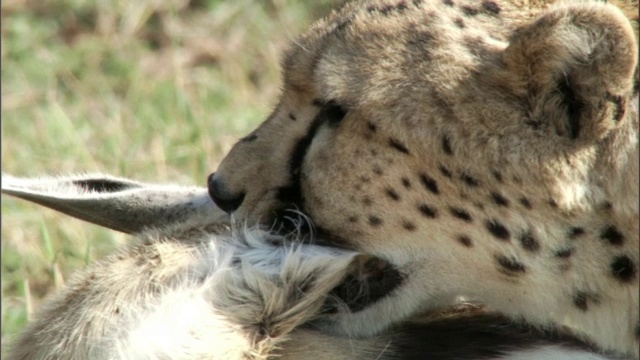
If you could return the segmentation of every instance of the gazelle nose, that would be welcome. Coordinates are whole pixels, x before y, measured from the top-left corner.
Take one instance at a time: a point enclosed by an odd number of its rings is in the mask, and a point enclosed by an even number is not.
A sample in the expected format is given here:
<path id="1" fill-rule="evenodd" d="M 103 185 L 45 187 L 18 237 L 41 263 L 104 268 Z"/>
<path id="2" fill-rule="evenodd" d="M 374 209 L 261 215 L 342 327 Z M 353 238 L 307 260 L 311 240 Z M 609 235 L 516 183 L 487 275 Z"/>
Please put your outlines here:
<path id="1" fill-rule="evenodd" d="M 245 197 L 245 193 L 233 193 L 228 190 L 223 181 L 215 176 L 215 172 L 209 175 L 207 180 L 208 186 L 208 193 L 216 205 L 221 209 L 229 214 L 239 208 Z"/>

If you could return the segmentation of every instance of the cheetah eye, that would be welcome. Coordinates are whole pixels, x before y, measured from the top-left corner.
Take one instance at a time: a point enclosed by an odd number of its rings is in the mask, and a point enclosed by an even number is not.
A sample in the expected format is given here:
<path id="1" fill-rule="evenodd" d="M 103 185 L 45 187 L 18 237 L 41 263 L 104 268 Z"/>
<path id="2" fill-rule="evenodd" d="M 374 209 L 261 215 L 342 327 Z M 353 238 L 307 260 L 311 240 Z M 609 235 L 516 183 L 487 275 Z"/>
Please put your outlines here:
<path id="1" fill-rule="evenodd" d="M 334 100 L 330 100 L 330 101 L 322 103 L 318 118 L 326 122 L 329 126 L 334 127 L 338 126 L 347 114 L 347 109 L 339 104 Z"/>

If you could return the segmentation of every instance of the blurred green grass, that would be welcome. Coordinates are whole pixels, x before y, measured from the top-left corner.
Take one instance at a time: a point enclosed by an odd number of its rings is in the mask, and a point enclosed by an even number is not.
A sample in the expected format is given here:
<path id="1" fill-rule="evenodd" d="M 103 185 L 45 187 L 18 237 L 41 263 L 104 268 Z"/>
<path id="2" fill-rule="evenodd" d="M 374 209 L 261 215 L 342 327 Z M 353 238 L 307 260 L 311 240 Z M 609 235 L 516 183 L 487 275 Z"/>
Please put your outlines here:
<path id="1" fill-rule="evenodd" d="M 339 0 L 306 1 L 302 0 L 173 0 L 169 1 L 87 0 L 2 0 L 1 7 L 2 172 L 20 176 L 31 176 L 99 171 L 149 182 L 173 182 L 204 185 L 205 179 L 236 140 L 265 118 L 276 101 L 280 85 L 279 55 L 287 43 L 315 19 L 327 13 Z M 23 328 L 28 318 L 46 296 L 59 287 L 72 272 L 103 256 L 128 240 L 124 235 L 57 214 L 50 210 L 6 197 L 2 197 L 2 353 L 10 338 Z"/>

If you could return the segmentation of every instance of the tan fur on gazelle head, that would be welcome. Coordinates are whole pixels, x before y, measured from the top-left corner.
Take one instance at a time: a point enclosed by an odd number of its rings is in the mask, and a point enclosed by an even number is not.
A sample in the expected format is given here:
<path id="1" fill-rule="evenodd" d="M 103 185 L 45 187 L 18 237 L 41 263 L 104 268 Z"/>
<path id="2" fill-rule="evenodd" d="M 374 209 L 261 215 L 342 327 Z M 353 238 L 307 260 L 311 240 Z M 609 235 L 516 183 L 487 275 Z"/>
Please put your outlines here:
<path id="1" fill-rule="evenodd" d="M 236 144 L 209 180 L 209 191 L 218 205 L 238 219 L 264 224 L 286 223 L 280 215 L 289 208 L 302 210 L 330 243 L 370 254 L 390 262 L 401 274 L 402 284 L 379 290 L 373 300 L 323 322 L 324 330 L 357 336 L 371 336 L 422 311 L 442 307 L 462 295 L 507 315 L 544 328 L 568 324 L 603 350 L 619 351 L 629 357 L 639 357 L 640 221 L 638 200 L 638 68 L 637 2 L 622 3 L 624 12 L 612 4 L 592 1 L 533 2 L 444 0 L 428 1 L 371 0 L 351 2 L 318 23 L 292 44 L 284 59 L 284 85 L 280 101 L 266 122 Z"/>
<path id="2" fill-rule="evenodd" d="M 591 346 L 567 332 L 549 334 L 516 324 L 499 315 L 486 312 L 476 306 L 466 305 L 417 317 L 391 331 L 369 338 L 335 337 L 320 331 L 311 324 L 348 298 L 340 297 L 334 289 L 354 285 L 353 279 L 365 276 L 372 262 L 379 269 L 380 261 L 353 251 L 298 242 L 258 229 L 231 230 L 228 218 L 219 216 L 219 211 L 199 196 L 204 188 L 152 185 L 103 175 L 83 176 L 32 179 L 2 178 L 3 193 L 23 198 L 105 226 L 128 230 L 136 235 L 129 245 L 75 275 L 60 292 L 51 297 L 25 331 L 10 344 L 9 359 L 153 359 L 282 360 L 423 359 L 509 359 L 528 360 L 540 358 L 595 360 L 616 359 L 597 354 Z M 129 224 L 118 224 L 126 219 L 119 215 L 110 220 L 100 218 L 112 216 L 115 206 L 134 220 Z M 186 211 L 191 215 L 180 217 Z"/>

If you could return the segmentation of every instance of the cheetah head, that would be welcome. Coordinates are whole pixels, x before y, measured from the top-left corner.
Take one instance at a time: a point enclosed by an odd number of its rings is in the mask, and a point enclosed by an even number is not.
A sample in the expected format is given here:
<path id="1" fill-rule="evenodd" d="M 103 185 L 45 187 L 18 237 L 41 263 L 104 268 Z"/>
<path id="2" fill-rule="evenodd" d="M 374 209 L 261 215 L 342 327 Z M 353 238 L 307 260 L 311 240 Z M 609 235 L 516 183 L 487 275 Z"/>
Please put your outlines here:
<path id="1" fill-rule="evenodd" d="M 616 7 L 592 2 L 544 8 L 523 8 L 506 1 L 411 1 L 352 2 L 320 21 L 290 47 L 284 59 L 284 86 L 279 104 L 263 124 L 236 144 L 209 180 L 209 191 L 216 204 L 239 220 L 268 224 L 283 223 L 296 211 L 305 215 L 321 238 L 337 246 L 353 248 L 385 259 L 401 273 L 400 284 L 382 300 L 335 323 L 357 334 L 371 333 L 414 312 L 443 304 L 462 294 L 509 313 L 546 324 L 549 314 L 566 311 L 577 319 L 597 304 L 624 301 L 638 285 L 638 103 L 636 83 L 637 39 L 628 19 Z"/>

